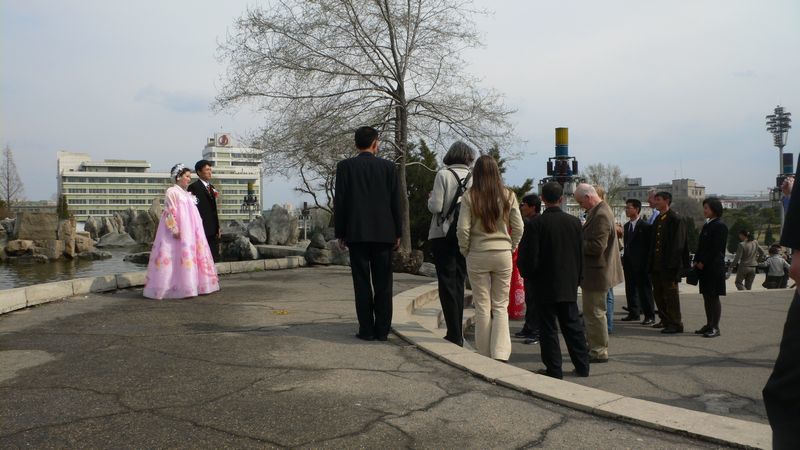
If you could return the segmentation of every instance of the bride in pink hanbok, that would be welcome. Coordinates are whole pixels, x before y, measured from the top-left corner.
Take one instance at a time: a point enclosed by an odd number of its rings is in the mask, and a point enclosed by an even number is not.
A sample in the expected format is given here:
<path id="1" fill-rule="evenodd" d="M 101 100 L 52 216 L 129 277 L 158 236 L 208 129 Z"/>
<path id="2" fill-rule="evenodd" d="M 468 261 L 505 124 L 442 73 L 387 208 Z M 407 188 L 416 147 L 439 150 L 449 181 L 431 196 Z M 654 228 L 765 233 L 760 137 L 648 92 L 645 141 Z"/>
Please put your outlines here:
<path id="1" fill-rule="evenodd" d="M 197 208 L 195 196 L 187 191 L 191 178 L 191 171 L 178 163 L 170 172 L 175 185 L 167 189 L 164 208 L 157 230 L 148 265 L 143 296 L 154 299 L 195 297 L 199 294 L 207 294 L 219 290 L 218 278 L 215 265 L 205 236 L 202 221 Z"/>

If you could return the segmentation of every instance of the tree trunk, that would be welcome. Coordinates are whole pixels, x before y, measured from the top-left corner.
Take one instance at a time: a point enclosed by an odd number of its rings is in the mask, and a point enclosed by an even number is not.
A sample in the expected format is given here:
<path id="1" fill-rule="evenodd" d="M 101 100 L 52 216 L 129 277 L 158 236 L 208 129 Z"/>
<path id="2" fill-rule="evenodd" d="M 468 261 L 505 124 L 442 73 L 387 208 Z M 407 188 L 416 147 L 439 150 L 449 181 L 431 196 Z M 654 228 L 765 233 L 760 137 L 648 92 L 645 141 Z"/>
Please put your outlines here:
<path id="1" fill-rule="evenodd" d="M 395 107 L 396 114 L 395 135 L 395 146 L 396 144 L 395 157 L 396 163 L 398 167 L 398 179 L 399 189 L 401 193 L 401 200 L 400 204 L 401 208 L 402 232 L 401 236 L 400 251 L 408 254 L 411 250 L 410 225 L 410 210 L 407 192 L 406 169 L 406 157 L 408 133 L 407 112 L 405 108 L 405 99 L 403 93 L 400 91 L 398 106 Z"/>

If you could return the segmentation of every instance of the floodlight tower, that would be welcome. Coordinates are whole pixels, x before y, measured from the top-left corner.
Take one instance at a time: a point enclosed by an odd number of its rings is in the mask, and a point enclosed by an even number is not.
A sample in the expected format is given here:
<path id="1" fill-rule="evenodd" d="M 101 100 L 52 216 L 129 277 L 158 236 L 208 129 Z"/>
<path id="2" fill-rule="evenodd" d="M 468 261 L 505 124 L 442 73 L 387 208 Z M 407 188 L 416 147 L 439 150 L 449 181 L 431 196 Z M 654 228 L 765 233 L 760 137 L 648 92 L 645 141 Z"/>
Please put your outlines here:
<path id="1" fill-rule="evenodd" d="M 788 132 L 791 127 L 791 113 L 784 111 L 783 107 L 779 105 L 775 108 L 774 113 L 766 116 L 767 131 L 773 135 L 773 145 L 779 149 L 779 172 L 776 178 L 776 185 L 772 190 L 771 197 L 775 200 L 781 201 L 782 196 L 781 187 L 786 177 L 794 173 L 793 154 L 791 153 L 784 154 L 783 150 L 787 143 L 788 139 Z M 785 212 L 781 206 L 781 232 L 783 228 Z"/>
<path id="2" fill-rule="evenodd" d="M 555 156 L 548 158 L 547 165 L 547 177 L 541 179 L 539 183 L 540 187 L 546 183 L 554 181 L 560 183 L 563 187 L 563 194 L 568 199 L 574 192 L 577 185 L 585 180 L 579 176 L 578 165 L 577 158 L 569 156 L 568 143 L 568 128 L 564 127 L 555 128 Z"/>

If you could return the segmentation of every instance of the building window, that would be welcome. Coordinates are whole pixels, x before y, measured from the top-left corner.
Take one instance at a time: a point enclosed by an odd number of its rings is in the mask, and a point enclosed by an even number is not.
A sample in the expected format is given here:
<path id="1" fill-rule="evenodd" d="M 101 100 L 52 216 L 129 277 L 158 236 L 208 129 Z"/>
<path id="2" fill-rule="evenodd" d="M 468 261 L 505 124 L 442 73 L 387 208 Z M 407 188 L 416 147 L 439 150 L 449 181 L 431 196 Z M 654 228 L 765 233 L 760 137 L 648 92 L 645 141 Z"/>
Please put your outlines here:
<path id="1" fill-rule="evenodd" d="M 124 178 L 108 178 L 110 184 L 111 183 L 126 183 L 126 179 Z"/>
<path id="2" fill-rule="evenodd" d="M 128 181 L 130 183 L 147 183 L 148 180 L 147 179 L 139 178 L 129 178 Z"/>
<path id="3" fill-rule="evenodd" d="M 135 194 L 143 194 L 147 191 L 144 189 L 130 189 L 129 188 L 128 193 Z"/>
<path id="4" fill-rule="evenodd" d="M 70 188 L 66 190 L 69 193 L 86 193 L 86 189 L 82 188 Z"/>
<path id="5" fill-rule="evenodd" d="M 126 189 L 113 188 L 109 188 L 111 189 L 108 189 L 108 193 L 115 194 L 117 194 L 122 193 L 122 194 L 126 193 Z"/>
<path id="6" fill-rule="evenodd" d="M 148 189 L 148 193 L 151 194 L 159 194 L 164 193 L 164 190 L 162 189 Z"/>
<path id="7" fill-rule="evenodd" d="M 98 215 L 104 215 L 108 213 L 107 210 L 89 210 L 89 214 Z"/>
<path id="8" fill-rule="evenodd" d="M 139 205 L 148 204 L 148 201 L 145 199 L 129 199 L 128 203 L 131 204 L 137 204 Z"/>
<path id="9" fill-rule="evenodd" d="M 85 199 L 68 199 L 68 204 L 72 205 L 75 204 L 87 204 L 87 200 Z"/>
<path id="10" fill-rule="evenodd" d="M 105 199 L 91 199 L 87 202 L 89 203 L 94 204 L 107 204 L 107 200 Z"/>
<path id="11" fill-rule="evenodd" d="M 111 204 L 127 204 L 127 200 L 125 199 L 110 199 L 109 202 Z"/>
<path id="12" fill-rule="evenodd" d="M 89 193 L 98 194 L 104 194 L 106 193 L 106 189 L 91 188 L 87 190 Z"/>

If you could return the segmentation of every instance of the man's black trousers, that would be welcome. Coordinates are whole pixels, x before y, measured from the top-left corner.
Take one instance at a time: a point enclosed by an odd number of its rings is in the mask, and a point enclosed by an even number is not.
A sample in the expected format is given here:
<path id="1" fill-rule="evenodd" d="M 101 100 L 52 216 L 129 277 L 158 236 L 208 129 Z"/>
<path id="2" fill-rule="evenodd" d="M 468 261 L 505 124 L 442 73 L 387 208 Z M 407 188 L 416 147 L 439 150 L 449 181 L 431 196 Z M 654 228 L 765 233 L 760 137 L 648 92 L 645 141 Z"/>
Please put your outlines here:
<path id="1" fill-rule="evenodd" d="M 584 331 L 584 326 L 576 302 L 549 302 L 537 301 L 536 306 L 539 317 L 539 334 L 541 357 L 549 375 L 558 378 L 562 378 L 562 358 L 558 335 L 559 326 L 563 336 L 572 362 L 577 372 L 583 375 L 589 375 L 589 357 L 588 346 Z"/>
<path id="2" fill-rule="evenodd" d="M 789 309 L 785 325 L 778 355 L 773 371 L 764 388 L 762 393 L 768 418 L 773 431 L 773 448 L 779 450 L 800 448 L 800 294 L 795 291 L 793 300 Z"/>
<path id="3" fill-rule="evenodd" d="M 392 256 L 393 244 L 385 243 L 348 243 L 351 267 L 355 296 L 356 311 L 359 324 L 359 335 L 366 337 L 382 338 L 387 336 L 390 330 L 392 317 L 392 285 L 393 281 L 392 264 Z"/>

